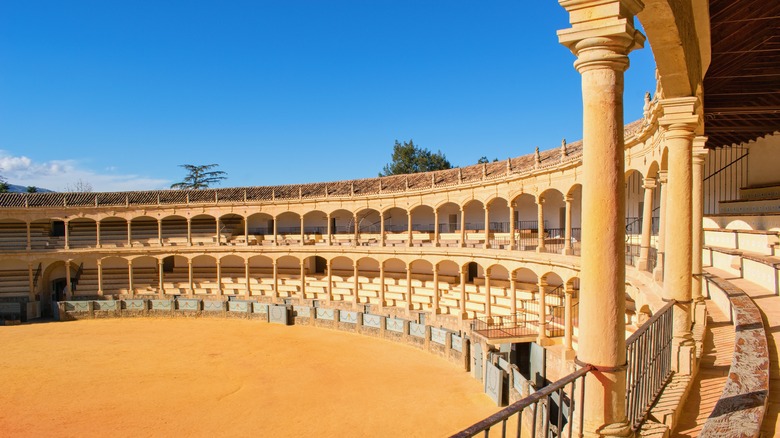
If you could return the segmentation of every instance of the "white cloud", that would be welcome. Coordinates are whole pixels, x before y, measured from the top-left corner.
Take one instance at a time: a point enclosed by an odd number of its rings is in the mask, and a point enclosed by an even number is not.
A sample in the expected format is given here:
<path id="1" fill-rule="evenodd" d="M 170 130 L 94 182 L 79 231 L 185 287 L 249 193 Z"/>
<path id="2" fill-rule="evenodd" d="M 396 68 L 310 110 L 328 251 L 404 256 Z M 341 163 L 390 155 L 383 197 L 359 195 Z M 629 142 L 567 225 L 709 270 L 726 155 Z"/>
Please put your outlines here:
<path id="1" fill-rule="evenodd" d="M 57 191 L 64 190 L 66 186 L 73 185 L 79 180 L 89 182 L 95 191 L 153 190 L 168 187 L 170 182 L 163 179 L 159 179 L 133 174 L 119 174 L 114 167 L 107 168 L 104 174 L 93 170 L 84 168 L 75 160 L 53 160 L 45 162 L 36 162 L 25 156 L 14 156 L 6 151 L 0 150 L 0 174 L 11 184 L 40 187 Z"/>

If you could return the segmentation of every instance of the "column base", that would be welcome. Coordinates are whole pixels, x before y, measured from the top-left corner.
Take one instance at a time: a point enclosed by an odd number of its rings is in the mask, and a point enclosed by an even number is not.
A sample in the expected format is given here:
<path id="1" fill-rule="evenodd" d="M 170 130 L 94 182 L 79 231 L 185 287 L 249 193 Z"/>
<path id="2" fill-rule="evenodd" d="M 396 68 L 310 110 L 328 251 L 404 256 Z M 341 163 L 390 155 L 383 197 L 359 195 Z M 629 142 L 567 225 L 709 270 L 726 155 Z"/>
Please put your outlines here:
<path id="1" fill-rule="evenodd" d="M 691 339 L 683 339 L 685 340 L 674 339 L 672 346 L 672 361 L 671 365 L 673 370 L 678 374 L 685 375 L 692 375 L 694 368 L 694 360 L 696 348 L 695 342 Z"/>
<path id="2" fill-rule="evenodd" d="M 641 271 L 649 271 L 650 269 L 649 260 L 646 258 L 639 258 L 636 265 L 637 269 Z"/>
<path id="3" fill-rule="evenodd" d="M 537 246 L 536 248 L 536 252 L 538 253 L 542 253 L 546 252 L 546 247 L 542 246 Z"/>
<path id="4" fill-rule="evenodd" d="M 563 255 L 574 255 L 574 250 L 571 248 L 564 248 L 562 252 Z"/>
<path id="5" fill-rule="evenodd" d="M 542 347 L 554 345 L 554 341 L 546 336 L 542 337 L 541 336 L 537 338 L 536 343 Z"/>
<path id="6" fill-rule="evenodd" d="M 692 315 L 694 324 L 706 324 L 706 305 L 702 296 L 699 298 L 694 300 L 693 306 L 694 304 Z"/>
<path id="7" fill-rule="evenodd" d="M 571 361 L 575 359 L 576 355 L 576 351 L 572 349 L 570 350 L 564 350 L 562 354 L 562 358 L 567 361 Z"/>
<path id="8" fill-rule="evenodd" d="M 622 438 L 633 437 L 634 433 L 627 421 L 609 424 L 608 424 L 596 429 L 596 432 L 585 432 L 584 435 L 589 437 L 612 438 Z"/>

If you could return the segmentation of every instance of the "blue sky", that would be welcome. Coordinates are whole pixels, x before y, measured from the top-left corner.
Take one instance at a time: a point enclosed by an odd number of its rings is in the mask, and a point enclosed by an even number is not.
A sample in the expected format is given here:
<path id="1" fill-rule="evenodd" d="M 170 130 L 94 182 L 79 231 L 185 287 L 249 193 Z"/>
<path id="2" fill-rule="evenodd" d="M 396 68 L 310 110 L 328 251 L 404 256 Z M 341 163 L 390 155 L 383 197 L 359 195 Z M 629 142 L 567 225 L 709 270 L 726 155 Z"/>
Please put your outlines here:
<path id="1" fill-rule="evenodd" d="M 579 140 L 582 130 L 579 74 L 572 68 L 573 55 L 557 41 L 556 30 L 568 27 L 567 15 L 555 0 L 510 1 L 340 0 L 318 1 L 66 1 L 7 0 L 0 3 L 0 173 L 12 183 L 60 190 L 79 179 L 91 183 L 96 191 L 164 188 L 184 176 L 178 164 L 218 163 L 230 177 L 222 186 L 266 185 L 372 177 L 388 162 L 394 141 L 411 139 L 424 148 L 442 151 L 455 166 L 473 164 L 482 156 L 500 159 L 558 146 L 561 139 Z M 655 88 L 653 55 L 648 47 L 631 55 L 632 66 L 626 74 L 625 113 L 627 123 L 641 116 L 644 92 Z"/>

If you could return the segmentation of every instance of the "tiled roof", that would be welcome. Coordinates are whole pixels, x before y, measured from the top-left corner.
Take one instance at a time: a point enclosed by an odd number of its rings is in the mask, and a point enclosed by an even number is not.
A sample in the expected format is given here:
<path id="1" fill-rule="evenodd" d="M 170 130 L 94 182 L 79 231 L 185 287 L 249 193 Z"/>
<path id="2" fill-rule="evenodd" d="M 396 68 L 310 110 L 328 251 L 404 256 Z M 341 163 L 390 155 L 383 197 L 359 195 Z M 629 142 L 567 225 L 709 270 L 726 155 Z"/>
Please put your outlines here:
<path id="1" fill-rule="evenodd" d="M 151 205 L 214 203 L 234 203 L 291 199 L 303 199 L 368 195 L 426 189 L 465 184 L 529 172 L 535 169 L 535 153 L 505 160 L 439 171 L 363 179 L 291 185 L 248 187 L 196 190 L 170 190 L 84 193 L 0 193 L 0 208 L 95 206 Z M 540 152 L 539 169 L 556 166 L 562 162 L 576 160 L 582 155 L 582 141 L 577 141 L 566 145 L 567 155 L 562 157 L 560 147 Z M 628 137 L 641 127 L 642 119 L 625 125 L 625 133 Z"/>

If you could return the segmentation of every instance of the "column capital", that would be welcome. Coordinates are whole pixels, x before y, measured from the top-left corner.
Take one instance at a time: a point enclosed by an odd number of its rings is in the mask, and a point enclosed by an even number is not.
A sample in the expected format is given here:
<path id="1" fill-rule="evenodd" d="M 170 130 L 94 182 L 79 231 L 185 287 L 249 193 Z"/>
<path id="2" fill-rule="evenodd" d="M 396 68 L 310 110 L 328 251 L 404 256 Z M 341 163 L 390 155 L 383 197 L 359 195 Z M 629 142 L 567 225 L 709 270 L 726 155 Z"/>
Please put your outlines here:
<path id="1" fill-rule="evenodd" d="M 668 171 L 666 170 L 659 170 L 658 175 L 658 183 L 662 185 L 664 185 L 668 183 Z"/>
<path id="2" fill-rule="evenodd" d="M 574 198 L 574 196 L 570 194 L 565 194 L 563 198 L 564 198 L 564 202 L 570 203 L 568 202 L 573 202 Z"/>
<path id="3" fill-rule="evenodd" d="M 653 178 L 645 177 L 643 181 L 643 188 L 646 189 L 655 189 L 657 185 L 657 182 L 655 178 Z"/>
<path id="4" fill-rule="evenodd" d="M 574 66 L 581 73 L 587 70 L 606 68 L 624 72 L 628 67 L 628 52 L 644 46 L 645 38 L 634 26 L 634 16 L 644 8 L 644 4 L 639 0 L 559 0 L 559 4 L 567 10 L 572 28 L 558 31 L 559 42 L 571 50 L 578 58 Z"/>
<path id="5" fill-rule="evenodd" d="M 545 195 L 539 194 L 535 196 L 535 202 L 538 204 L 543 204 L 545 201 L 545 197 L 543 196 Z"/>
<path id="6" fill-rule="evenodd" d="M 703 165 L 706 157 L 708 153 L 708 149 L 706 148 L 707 136 L 696 136 L 693 140 L 693 148 L 692 152 L 693 156 L 693 165 Z"/>
<path id="7" fill-rule="evenodd" d="M 663 111 L 663 115 L 659 120 L 660 126 L 665 128 L 665 138 L 674 138 L 678 137 L 693 138 L 695 130 L 700 123 L 700 118 L 697 112 L 700 105 L 700 100 L 696 97 L 682 97 L 678 98 L 671 98 L 658 100 Z"/>

